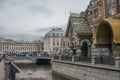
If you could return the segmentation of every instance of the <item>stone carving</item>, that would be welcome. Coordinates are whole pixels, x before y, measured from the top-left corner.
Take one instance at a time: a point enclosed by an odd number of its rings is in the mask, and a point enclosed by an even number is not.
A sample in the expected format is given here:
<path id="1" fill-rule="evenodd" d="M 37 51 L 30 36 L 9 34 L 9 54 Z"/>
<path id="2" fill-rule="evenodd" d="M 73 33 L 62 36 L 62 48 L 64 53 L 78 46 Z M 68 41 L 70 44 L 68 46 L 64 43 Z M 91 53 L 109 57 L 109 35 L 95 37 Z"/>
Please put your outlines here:
<path id="1" fill-rule="evenodd" d="M 74 51 L 72 50 L 69 51 L 70 54 L 74 54 Z"/>
<path id="2" fill-rule="evenodd" d="M 77 54 L 81 54 L 82 50 L 81 52 L 81 49 L 77 49 L 76 52 Z"/>

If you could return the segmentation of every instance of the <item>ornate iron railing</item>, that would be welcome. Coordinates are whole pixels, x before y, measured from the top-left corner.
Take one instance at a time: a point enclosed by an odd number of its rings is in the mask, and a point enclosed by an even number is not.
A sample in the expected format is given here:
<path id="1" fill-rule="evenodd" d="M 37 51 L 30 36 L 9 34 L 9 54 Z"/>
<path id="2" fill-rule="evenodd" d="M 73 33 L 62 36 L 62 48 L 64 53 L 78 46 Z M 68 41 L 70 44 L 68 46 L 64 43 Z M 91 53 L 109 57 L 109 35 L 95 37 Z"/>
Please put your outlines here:
<path id="1" fill-rule="evenodd" d="M 91 62 L 91 57 L 78 56 L 75 56 L 75 62 Z"/>
<path id="2" fill-rule="evenodd" d="M 103 55 L 105 56 L 95 56 L 95 63 L 98 64 L 102 64 L 111 65 L 115 65 L 115 57 L 114 56 L 106 55 L 107 56 Z"/>
<path id="3" fill-rule="evenodd" d="M 62 55 L 61 58 L 61 60 L 72 61 L 72 55 Z"/>
<path id="4" fill-rule="evenodd" d="M 54 60 L 57 60 L 68 61 L 72 62 L 74 58 L 74 62 L 85 62 L 92 63 L 92 57 L 76 56 L 70 55 L 55 55 L 54 58 Z M 106 55 L 102 56 L 98 55 L 93 57 L 95 57 L 95 64 L 100 64 L 111 65 L 115 65 L 115 57 L 110 55 Z"/>

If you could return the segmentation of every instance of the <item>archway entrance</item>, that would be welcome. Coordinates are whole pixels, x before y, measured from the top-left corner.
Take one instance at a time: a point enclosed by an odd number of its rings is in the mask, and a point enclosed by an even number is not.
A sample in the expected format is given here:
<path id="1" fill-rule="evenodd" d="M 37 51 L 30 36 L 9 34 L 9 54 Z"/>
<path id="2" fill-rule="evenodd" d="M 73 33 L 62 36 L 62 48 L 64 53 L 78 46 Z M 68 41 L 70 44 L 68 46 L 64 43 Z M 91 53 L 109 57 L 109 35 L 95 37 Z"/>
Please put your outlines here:
<path id="1" fill-rule="evenodd" d="M 111 54 L 112 50 L 112 44 L 113 38 L 113 34 L 110 24 L 107 22 L 102 22 L 104 23 L 100 24 L 97 30 L 97 35 L 96 36 L 97 42 L 97 46 L 105 49 L 107 48 L 110 52 Z"/>
<path id="2" fill-rule="evenodd" d="M 88 53 L 88 46 L 87 42 L 83 42 L 82 45 L 81 49 L 82 51 L 82 55 L 85 57 L 87 57 Z"/>
<path id="3" fill-rule="evenodd" d="M 103 19 L 99 21 L 101 22 L 96 29 L 95 40 L 95 44 L 96 46 L 94 50 L 96 50 L 94 53 L 95 56 L 96 54 L 96 63 L 109 64 L 111 65 L 112 63 L 112 65 L 116 63 L 115 62 L 113 55 L 119 55 L 119 52 L 120 50 L 117 50 L 117 46 L 118 48 L 120 45 L 119 46 L 120 42 L 120 20 L 114 19 Z"/>

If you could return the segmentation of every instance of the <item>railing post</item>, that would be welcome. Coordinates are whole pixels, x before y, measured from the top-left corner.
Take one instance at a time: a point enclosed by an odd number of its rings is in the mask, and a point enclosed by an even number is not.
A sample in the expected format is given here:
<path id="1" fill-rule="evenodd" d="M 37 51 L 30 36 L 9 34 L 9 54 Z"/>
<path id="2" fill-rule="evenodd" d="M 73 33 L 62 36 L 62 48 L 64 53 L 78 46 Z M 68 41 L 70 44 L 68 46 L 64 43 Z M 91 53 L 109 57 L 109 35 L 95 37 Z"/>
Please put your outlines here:
<path id="1" fill-rule="evenodd" d="M 72 62 L 75 62 L 75 56 L 72 56 Z"/>
<path id="2" fill-rule="evenodd" d="M 52 56 L 52 62 L 54 60 L 54 56 Z"/>
<path id="3" fill-rule="evenodd" d="M 92 56 L 92 65 L 96 64 L 95 63 L 95 56 Z"/>
<path id="4" fill-rule="evenodd" d="M 120 56 L 116 56 L 115 59 L 115 67 L 120 68 Z"/>
<path id="5" fill-rule="evenodd" d="M 61 55 L 59 55 L 59 59 L 61 62 Z"/>

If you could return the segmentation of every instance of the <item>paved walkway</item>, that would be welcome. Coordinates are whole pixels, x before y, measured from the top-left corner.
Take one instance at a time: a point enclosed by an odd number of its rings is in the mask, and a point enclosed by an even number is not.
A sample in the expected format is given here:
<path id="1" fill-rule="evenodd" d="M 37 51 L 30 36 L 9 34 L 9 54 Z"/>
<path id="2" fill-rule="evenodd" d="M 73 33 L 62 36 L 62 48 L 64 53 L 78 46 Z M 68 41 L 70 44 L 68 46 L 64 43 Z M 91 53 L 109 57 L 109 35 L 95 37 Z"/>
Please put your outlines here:
<path id="1" fill-rule="evenodd" d="M 4 60 L 1 60 L 0 65 L 0 80 L 4 80 L 5 72 L 4 67 L 5 69 Z"/>

